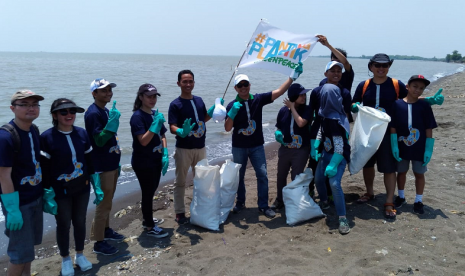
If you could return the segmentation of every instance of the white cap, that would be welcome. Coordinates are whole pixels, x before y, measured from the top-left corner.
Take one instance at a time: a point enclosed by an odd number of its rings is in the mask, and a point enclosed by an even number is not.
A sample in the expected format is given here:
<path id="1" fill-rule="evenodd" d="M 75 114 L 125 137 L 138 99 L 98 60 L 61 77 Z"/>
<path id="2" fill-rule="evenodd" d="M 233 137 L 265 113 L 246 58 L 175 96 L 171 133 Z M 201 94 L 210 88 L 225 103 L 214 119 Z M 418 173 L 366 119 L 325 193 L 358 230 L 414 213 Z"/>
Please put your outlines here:
<path id="1" fill-rule="evenodd" d="M 325 73 L 333 67 L 333 66 L 338 65 L 341 69 L 342 70 L 344 69 L 344 65 L 341 63 L 336 61 L 332 61 L 328 63 L 325 68 Z"/>
<path id="2" fill-rule="evenodd" d="M 236 85 L 242 81 L 244 80 L 250 82 L 248 76 L 244 74 L 240 74 L 235 77 L 235 83 L 234 81 L 235 85 Z"/>

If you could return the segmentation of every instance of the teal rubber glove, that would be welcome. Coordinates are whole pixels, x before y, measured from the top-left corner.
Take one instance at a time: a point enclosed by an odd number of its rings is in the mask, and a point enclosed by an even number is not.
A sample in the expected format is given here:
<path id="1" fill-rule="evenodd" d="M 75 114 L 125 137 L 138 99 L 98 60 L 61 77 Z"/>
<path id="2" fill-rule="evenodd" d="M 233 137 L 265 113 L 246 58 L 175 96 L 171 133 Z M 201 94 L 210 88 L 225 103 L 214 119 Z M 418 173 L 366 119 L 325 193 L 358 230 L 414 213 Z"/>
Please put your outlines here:
<path id="1" fill-rule="evenodd" d="M 353 103 L 351 106 L 351 112 L 354 113 L 358 113 L 359 109 L 360 102 L 355 102 L 357 103 Z"/>
<path id="2" fill-rule="evenodd" d="M 227 116 L 233 120 L 236 116 L 238 112 L 242 106 L 243 105 L 239 102 L 235 102 L 230 110 L 227 115 L 229 115 Z"/>
<path id="3" fill-rule="evenodd" d="M 208 109 L 207 113 L 210 118 L 212 118 L 213 117 L 213 113 L 215 108 L 215 104 L 214 104 Z M 225 99 L 221 98 L 221 105 L 224 105 L 224 100 Z"/>
<path id="4" fill-rule="evenodd" d="M 157 111 L 153 118 L 153 121 L 150 127 L 149 126 L 149 131 L 157 134 L 159 133 L 162 127 L 164 122 L 166 122 L 166 121 L 163 114 L 158 112 Z"/>
<path id="5" fill-rule="evenodd" d="M 121 169 L 122 169 L 120 164 L 119 163 L 118 172 L 118 177 L 119 177 L 121 173 Z"/>
<path id="6" fill-rule="evenodd" d="M 168 169 L 169 161 L 169 156 L 168 149 L 166 148 L 163 149 L 162 164 L 162 175 L 164 176 L 166 173 Z"/>
<path id="7" fill-rule="evenodd" d="M 23 225 L 23 221 L 22 214 L 19 208 L 19 194 L 16 190 L 15 192 L 6 194 L 1 194 L 0 196 L 7 214 L 6 217 L 6 228 L 12 231 L 20 230 L 21 229 Z"/>
<path id="8" fill-rule="evenodd" d="M 293 81 L 297 80 L 299 76 L 303 73 L 303 63 L 301 62 L 299 62 L 297 67 L 295 68 L 294 72 L 292 72 L 290 77 L 294 80 Z"/>
<path id="9" fill-rule="evenodd" d="M 93 202 L 94 204 L 99 205 L 103 199 L 104 198 L 104 194 L 101 188 L 101 186 L 99 174 L 91 174 L 90 177 L 90 181 L 93 187 L 95 195 L 95 199 Z"/>
<path id="10" fill-rule="evenodd" d="M 321 155 L 318 153 L 318 149 L 320 144 L 320 140 L 317 140 L 313 139 L 310 141 L 311 149 L 310 154 L 311 158 L 315 160 L 315 161 L 319 161 L 318 160 Z"/>
<path id="11" fill-rule="evenodd" d="M 55 193 L 53 187 L 50 187 L 50 189 L 44 189 L 43 200 L 43 211 L 52 215 L 57 215 L 57 204 L 54 198 L 55 198 Z"/>
<path id="12" fill-rule="evenodd" d="M 334 177 L 336 175 L 338 166 L 343 159 L 344 159 L 343 155 L 337 154 L 339 153 L 334 153 L 330 161 L 325 170 L 325 171 L 324 175 L 330 178 Z"/>
<path id="13" fill-rule="evenodd" d="M 426 138 L 425 152 L 424 155 L 424 164 L 421 166 L 426 166 L 430 161 L 432 156 L 435 139 L 433 138 Z"/>
<path id="14" fill-rule="evenodd" d="M 396 133 L 392 133 L 390 136 L 391 143 L 391 147 L 392 153 L 394 157 L 398 162 L 402 161 L 402 160 L 399 155 L 398 142 L 397 138 L 397 134 Z"/>
<path id="15" fill-rule="evenodd" d="M 443 90 L 441 87 L 435 94 L 434 96 L 430 97 L 426 97 L 425 100 L 426 101 L 431 105 L 442 105 L 444 101 L 444 96 L 441 94 Z"/>
<path id="16" fill-rule="evenodd" d="M 185 138 L 192 130 L 196 124 L 197 123 L 192 123 L 192 126 L 191 123 L 191 118 L 184 120 L 184 122 L 182 128 L 178 128 L 176 131 L 176 134 L 182 138 Z"/>
<path id="17" fill-rule="evenodd" d="M 117 131 L 119 127 L 119 119 L 121 115 L 120 111 L 117 110 L 115 106 L 116 106 L 116 100 L 115 102 L 114 100 L 113 105 L 109 112 L 109 117 L 106 127 L 105 125 L 105 129 L 114 133 L 117 133 Z"/>
<path id="18" fill-rule="evenodd" d="M 282 132 L 280 130 L 276 130 L 275 133 L 275 140 L 281 144 L 283 144 L 284 146 L 283 136 Z"/>

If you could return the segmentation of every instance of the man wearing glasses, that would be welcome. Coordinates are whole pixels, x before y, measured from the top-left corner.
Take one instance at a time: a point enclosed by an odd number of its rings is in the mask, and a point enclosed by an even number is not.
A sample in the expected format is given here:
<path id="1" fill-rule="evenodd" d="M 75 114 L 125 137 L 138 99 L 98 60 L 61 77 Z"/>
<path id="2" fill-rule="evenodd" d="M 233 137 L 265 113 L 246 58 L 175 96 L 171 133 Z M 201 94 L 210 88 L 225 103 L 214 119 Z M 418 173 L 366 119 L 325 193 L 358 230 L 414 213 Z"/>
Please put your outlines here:
<path id="1" fill-rule="evenodd" d="M 113 106 L 109 111 L 105 105 L 111 101 L 113 94 L 112 88 L 116 87 L 116 83 L 111 83 L 102 78 L 98 78 L 91 82 L 90 89 L 94 98 L 94 103 L 88 107 L 84 117 L 86 130 L 90 138 L 93 150 L 92 155 L 95 171 L 100 177 L 100 183 L 92 183 L 95 185 L 94 190 L 100 188 L 103 193 L 103 200 L 96 206 L 95 215 L 92 225 L 90 240 L 96 240 L 93 251 L 98 254 L 107 255 L 112 255 L 117 253 L 118 249 L 107 243 L 106 240 L 122 241 L 125 237 L 109 227 L 110 212 L 112 207 L 112 202 L 120 172 L 120 159 L 121 157 L 117 134 L 121 114 L 116 108 L 116 101 L 113 102 Z"/>
<path id="2" fill-rule="evenodd" d="M 31 275 L 31 262 L 35 259 L 34 246 L 42 242 L 43 223 L 42 198 L 43 193 L 41 168 L 39 163 L 40 151 L 39 132 L 32 122 L 40 115 L 40 108 L 39 101 L 43 101 L 43 97 L 29 90 L 21 90 L 12 95 L 10 108 L 15 115 L 14 119 L 9 122 L 10 126 L 6 125 L 0 129 L 0 180 L 1 188 L 0 193 L 2 209 L 5 218 L 5 233 L 9 238 L 7 253 L 10 259 L 6 275 Z M 20 145 L 14 144 L 18 141 Z"/>

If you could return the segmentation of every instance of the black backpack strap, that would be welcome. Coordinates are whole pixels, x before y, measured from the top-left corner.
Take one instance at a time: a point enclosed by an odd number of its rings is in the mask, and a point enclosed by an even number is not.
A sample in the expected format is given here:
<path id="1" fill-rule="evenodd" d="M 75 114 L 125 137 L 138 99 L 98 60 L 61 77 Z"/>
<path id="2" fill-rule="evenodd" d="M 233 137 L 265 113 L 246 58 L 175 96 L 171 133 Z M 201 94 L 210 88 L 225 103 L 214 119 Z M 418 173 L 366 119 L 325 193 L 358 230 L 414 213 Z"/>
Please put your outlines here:
<path id="1" fill-rule="evenodd" d="M 2 126 L 1 129 L 3 129 L 10 133 L 13 143 L 14 150 L 15 154 L 18 154 L 20 150 L 21 146 L 21 142 L 20 137 L 17 131 L 13 125 L 9 124 L 6 124 Z"/>

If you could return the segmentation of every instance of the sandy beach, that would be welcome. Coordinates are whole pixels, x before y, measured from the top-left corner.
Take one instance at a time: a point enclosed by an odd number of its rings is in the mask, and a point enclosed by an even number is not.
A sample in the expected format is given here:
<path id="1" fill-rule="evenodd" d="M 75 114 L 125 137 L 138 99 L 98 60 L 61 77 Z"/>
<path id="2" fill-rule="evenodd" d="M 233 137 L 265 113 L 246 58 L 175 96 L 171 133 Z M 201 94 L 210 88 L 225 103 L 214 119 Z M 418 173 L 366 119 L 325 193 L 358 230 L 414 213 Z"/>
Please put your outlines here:
<path id="1" fill-rule="evenodd" d="M 140 195 L 134 195 L 115 204 L 112 216 L 117 212 L 125 214 L 112 220 L 112 226 L 128 238 L 122 243 L 113 243 L 120 251 L 114 256 L 103 256 L 92 253 L 93 241 L 85 246 L 85 254 L 93 264 L 93 269 L 84 273 L 77 268 L 76 275 L 465 275 L 465 154 L 464 92 L 465 82 L 465 72 L 438 79 L 429 86 L 423 96 L 432 96 L 440 87 L 444 88 L 445 101 L 443 105 L 432 107 L 439 127 L 432 132 L 436 139 L 432 160 L 428 165 L 424 198 L 425 214 L 420 216 L 413 213 L 413 202 L 415 191 L 413 174 L 409 171 L 405 192 L 408 203 L 398 210 L 397 221 L 385 221 L 382 210 L 385 199 L 385 192 L 382 175 L 377 173 L 375 181 L 375 199 L 366 204 L 357 204 L 356 201 L 364 191 L 362 173 L 350 176 L 347 170 L 342 179 L 351 231 L 348 235 L 343 236 L 338 233 L 338 222 L 334 207 L 325 211 L 328 217 L 307 221 L 295 226 L 286 226 L 285 211 L 278 212 L 274 219 L 268 219 L 257 211 L 256 178 L 252 167 L 246 171 L 247 208 L 239 214 L 231 214 L 225 224 L 216 232 L 188 224 L 179 226 L 175 223 L 170 182 L 166 184 L 154 200 L 155 216 L 166 219 L 161 226 L 171 234 L 168 238 L 156 239 L 145 235 L 141 226 Z M 39 275 L 60 275 L 61 258 L 58 254 L 54 237 L 47 237 L 37 249 L 37 258 L 32 264 L 32 270 Z M 271 205 L 276 195 L 277 142 L 267 147 L 269 187 L 269 201 Z M 192 198 L 192 182 L 190 178 L 186 192 L 186 205 L 190 205 Z M 0 265 L 2 269 L 6 267 L 5 259 Z M 88 227 L 92 220 L 88 217 Z"/>

